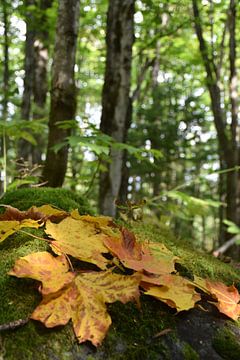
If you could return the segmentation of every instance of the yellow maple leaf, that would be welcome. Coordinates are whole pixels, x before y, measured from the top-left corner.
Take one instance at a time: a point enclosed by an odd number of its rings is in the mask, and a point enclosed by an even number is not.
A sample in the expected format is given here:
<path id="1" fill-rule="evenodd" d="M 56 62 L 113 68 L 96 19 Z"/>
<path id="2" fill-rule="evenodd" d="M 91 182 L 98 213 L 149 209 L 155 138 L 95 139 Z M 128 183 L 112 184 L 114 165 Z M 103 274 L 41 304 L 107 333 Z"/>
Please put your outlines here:
<path id="1" fill-rule="evenodd" d="M 43 225 L 41 224 L 39 224 L 38 221 L 37 221 L 30 219 L 25 219 L 21 221 L 10 220 L 2 221 L 0 221 L 0 242 L 1 242 L 11 235 L 13 234 L 22 228 L 27 227 L 34 228 L 38 228 Z"/>
<path id="2" fill-rule="evenodd" d="M 162 244 L 158 244 L 154 245 L 151 243 L 152 249 L 147 243 L 145 244 L 137 242 L 134 234 L 123 227 L 121 237 L 105 237 L 104 243 L 111 252 L 118 257 L 124 266 L 131 269 L 138 271 L 146 271 L 150 273 L 157 274 L 167 274 L 175 271 L 174 264 L 177 258 Z"/>
<path id="3" fill-rule="evenodd" d="M 108 261 L 101 253 L 107 253 L 108 251 L 103 242 L 106 236 L 103 232 L 101 232 L 94 222 L 91 223 L 87 221 L 80 220 L 76 220 L 71 217 L 67 217 L 58 224 L 54 224 L 47 220 L 45 232 L 49 235 L 54 239 L 51 243 L 51 247 L 55 253 L 59 254 L 59 250 L 80 260 L 92 263 L 96 265 L 101 269 L 105 269 Z"/>
<path id="4" fill-rule="evenodd" d="M 158 280 L 160 286 L 153 285 L 144 281 L 147 279 L 144 276 L 141 285 L 146 291 L 144 294 L 152 296 L 164 302 L 169 306 L 175 308 L 179 311 L 188 310 L 194 307 L 195 303 L 201 299 L 200 295 L 196 293 L 194 289 L 194 285 L 189 281 L 181 276 L 168 274 L 168 275 L 159 276 Z"/>
<path id="5" fill-rule="evenodd" d="M 53 257 L 49 252 L 43 251 L 45 252 L 39 252 L 27 255 L 27 256 L 17 259 L 13 268 L 8 274 L 21 278 L 32 278 L 42 282 L 42 285 L 40 285 L 39 290 L 42 294 L 47 294 L 55 292 L 62 288 L 71 282 L 75 276 L 74 273 L 69 271 L 69 265 L 64 255 L 56 257 Z"/>
<path id="6" fill-rule="evenodd" d="M 80 343 L 89 340 L 96 346 L 100 345 L 105 336 L 111 323 L 111 318 L 107 311 L 106 303 L 111 303 L 118 301 L 125 303 L 133 300 L 138 301 L 139 295 L 138 286 L 141 278 L 137 275 L 127 276 L 115 274 L 108 271 L 102 271 L 100 272 L 94 272 L 78 274 L 70 285 L 64 288 L 60 291 L 56 293 L 46 295 L 40 304 L 34 311 L 30 318 L 43 322 L 49 328 L 65 324 L 72 318 L 74 331 Z"/>
<path id="7" fill-rule="evenodd" d="M 139 284 L 141 279 L 141 275 L 135 274 L 130 276 L 115 274 L 110 271 L 88 272 L 77 274 L 69 271 L 69 266 L 64 256 L 53 257 L 50 253 L 45 252 L 31 254 L 17 260 L 13 269 L 8 273 L 11 275 L 32 278 L 41 281 L 42 285 L 39 289 L 43 296 L 43 300 L 31 315 L 32 319 L 38 320 L 44 323 L 46 327 L 54 327 L 60 325 L 64 325 L 72 318 L 74 330 L 79 342 L 90 341 L 96 346 L 100 344 L 105 336 L 111 323 L 111 319 L 107 311 L 106 303 L 111 303 L 118 301 L 125 303 L 133 300 L 138 301 L 139 297 Z"/>
<path id="8" fill-rule="evenodd" d="M 31 208 L 34 212 L 38 212 L 43 214 L 47 216 L 48 217 L 54 218 L 58 218 L 60 219 L 65 217 L 69 215 L 68 214 L 66 211 L 55 208 L 52 206 L 48 204 L 46 204 L 39 207 L 34 206 Z"/>

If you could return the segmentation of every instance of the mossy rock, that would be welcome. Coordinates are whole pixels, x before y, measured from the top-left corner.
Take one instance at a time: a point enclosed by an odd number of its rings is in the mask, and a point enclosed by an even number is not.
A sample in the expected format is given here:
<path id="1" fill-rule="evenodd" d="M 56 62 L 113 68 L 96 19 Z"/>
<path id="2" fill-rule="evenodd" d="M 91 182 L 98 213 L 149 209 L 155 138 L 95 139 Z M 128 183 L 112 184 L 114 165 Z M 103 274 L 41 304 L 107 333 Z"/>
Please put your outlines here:
<path id="1" fill-rule="evenodd" d="M 24 326 L 11 330 L 0 332 L 0 360 L 6 360 L 66 360 L 103 360 L 189 360 L 208 359 L 215 360 L 239 358 L 239 340 L 238 336 L 240 329 L 238 324 L 230 321 L 218 312 L 212 305 L 208 305 L 209 313 L 196 308 L 190 311 L 181 313 L 176 316 L 174 311 L 155 299 L 143 295 L 141 299 L 141 309 L 137 308 L 135 304 L 129 303 L 124 305 L 118 302 L 107 306 L 113 323 L 102 345 L 96 349 L 89 343 L 79 345 L 76 340 L 70 322 L 67 326 L 47 329 L 37 321 L 30 321 Z M 33 252 L 46 250 L 48 244 L 22 233 L 10 237 L 0 244 L 0 324 L 5 324 L 18 319 L 24 319 L 30 315 L 40 300 L 40 296 L 37 290 L 38 285 L 35 281 L 28 279 L 18 279 L 7 275 L 17 258 Z M 177 255 L 181 257 L 184 262 L 181 270 L 187 276 L 191 277 L 193 273 L 202 276 L 209 276 L 213 278 L 215 273 L 217 279 L 230 283 L 240 277 L 239 271 L 217 260 L 199 253 L 183 244 L 177 243 L 174 237 L 167 228 L 154 228 L 141 223 L 130 226 L 141 240 L 151 240 L 163 242 Z M 61 189 L 47 189 L 47 195 L 43 190 L 44 200 L 38 195 L 22 199 L 20 195 L 28 196 L 25 188 L 16 191 L 12 201 L 8 203 L 21 209 L 25 209 L 33 205 L 42 205 L 47 197 L 47 203 L 54 203 L 49 199 L 55 199 L 54 206 L 69 210 L 78 207 L 81 213 L 81 205 L 84 201 L 79 204 L 76 200 L 76 195 Z M 222 332 L 227 327 L 231 329 L 232 353 L 219 345 L 222 341 Z M 34 234 L 41 235 L 41 230 L 27 229 Z M 6 198 L 13 196 L 12 192 L 5 194 Z M 73 200 L 77 203 L 72 205 Z M 67 200 L 69 193 L 69 203 Z"/>
<path id="2" fill-rule="evenodd" d="M 50 204 L 64 210 L 69 211 L 74 209 L 78 209 L 81 214 L 92 214 L 93 212 L 87 200 L 81 196 L 69 190 L 60 188 L 53 188 L 43 187 L 41 188 L 23 188 L 16 190 L 8 191 L 2 196 L 0 200 L 1 204 L 10 205 L 19 209 L 20 210 L 25 210 L 29 209 L 33 205 L 37 206 L 41 206 L 45 204 Z"/>

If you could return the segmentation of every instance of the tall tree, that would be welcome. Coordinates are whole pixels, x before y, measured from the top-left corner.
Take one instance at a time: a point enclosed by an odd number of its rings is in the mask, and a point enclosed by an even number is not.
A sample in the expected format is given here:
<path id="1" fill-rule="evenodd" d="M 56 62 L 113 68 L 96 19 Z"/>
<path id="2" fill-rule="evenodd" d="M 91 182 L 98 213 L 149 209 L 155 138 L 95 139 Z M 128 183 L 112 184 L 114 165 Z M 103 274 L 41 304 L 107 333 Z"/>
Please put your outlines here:
<path id="1" fill-rule="evenodd" d="M 53 146 L 62 142 L 70 135 L 70 130 L 62 128 L 58 125 L 62 121 L 74 119 L 76 107 L 76 93 L 74 77 L 74 71 L 77 39 L 79 19 L 79 10 L 80 0 L 60 0 L 59 4 L 55 46 L 53 58 L 51 92 L 51 100 L 49 120 L 49 130 L 47 154 L 45 166 L 43 172 L 43 180 L 46 181 L 48 186 L 57 187 L 62 186 L 66 172 L 68 155 L 68 146 L 65 146 L 56 152 L 53 150 Z"/>
<path id="2" fill-rule="evenodd" d="M 119 142 L 125 142 L 126 136 L 127 120 L 129 117 L 128 111 L 129 107 L 129 95 L 131 80 L 132 47 L 134 40 L 134 10 L 135 0 L 110 0 L 107 16 L 107 32 L 106 36 L 107 52 L 105 75 L 102 97 L 102 112 L 100 129 L 105 133 L 109 135 Z M 115 200 L 119 197 L 122 175 L 123 151 L 112 148 L 110 151 L 110 163 L 106 165 L 108 170 L 100 173 L 100 182 L 99 205 L 101 213 L 107 215 L 116 216 Z"/>
<path id="3" fill-rule="evenodd" d="M 40 119 L 44 116 L 46 100 L 48 91 L 48 73 L 49 47 L 49 27 L 47 27 L 47 18 L 46 11 L 52 6 L 53 0 L 41 0 L 39 6 L 39 12 L 38 23 L 37 28 L 35 33 L 34 50 L 34 71 L 33 94 L 34 107 L 33 112 L 33 119 L 36 120 Z M 32 163 L 37 164 L 41 163 L 42 148 L 44 147 L 44 138 L 40 135 L 38 139 L 38 146 L 32 146 L 31 155 L 32 153 Z"/>
<path id="4" fill-rule="evenodd" d="M 46 10 L 51 7 L 53 0 L 41 0 L 37 3 L 36 0 L 25 0 L 25 4 L 26 12 L 25 16 L 26 28 L 25 55 L 24 72 L 25 70 L 24 83 L 24 89 L 21 110 L 21 118 L 24 120 L 38 119 L 42 117 L 46 101 L 48 88 L 47 73 L 48 58 L 49 38 L 49 29 L 47 26 Z M 19 143 L 19 157 L 30 164 L 41 163 L 41 151 L 42 153 L 41 143 L 42 136 L 39 134 L 38 141 L 38 146 L 36 147 L 24 139 L 21 139 Z"/>
<path id="5" fill-rule="evenodd" d="M 35 0 L 25 0 L 24 5 L 26 9 L 26 15 L 25 19 L 26 25 L 25 55 L 24 62 L 24 88 L 21 107 L 21 118 L 24 120 L 30 120 L 31 114 L 31 103 L 33 91 L 34 75 L 34 51 L 35 29 L 35 20 L 34 14 L 31 7 L 35 5 Z M 20 139 L 18 146 L 18 155 L 20 159 L 31 162 L 31 145 L 28 141 L 24 139 Z"/>
<path id="6" fill-rule="evenodd" d="M 8 114 L 9 91 L 9 4 L 4 0 L 2 3 L 2 9 L 4 29 L 3 53 L 4 54 L 3 67 L 3 87 L 2 108 L 2 121 L 6 122 Z M 6 135 L 4 132 L 1 141 L 1 155 L 4 160 L 4 172 L 3 176 L 4 180 L 0 182 L 0 194 L 3 190 L 6 191 L 6 171 L 7 167 L 6 160 Z"/>
<path id="7" fill-rule="evenodd" d="M 229 84 L 229 88 L 231 115 L 231 124 L 229 130 L 227 118 L 227 112 L 224 108 L 224 104 L 222 100 L 222 95 L 220 85 L 221 80 L 220 77 L 222 62 L 222 54 L 225 35 L 225 29 L 224 29 L 219 63 L 216 64 L 204 36 L 202 21 L 198 5 L 198 0 L 192 0 L 193 10 L 195 29 L 199 43 L 199 46 L 205 70 L 207 74 L 206 81 L 206 85 L 210 95 L 212 111 L 219 142 L 220 156 L 224 161 L 226 168 L 230 170 L 226 175 L 226 201 L 227 205 L 226 214 L 227 219 L 239 224 L 240 219 L 237 215 L 238 192 L 238 170 L 233 171 L 234 168 L 239 165 L 238 143 L 237 136 L 237 113 L 236 90 L 237 83 L 236 68 L 236 42 L 235 38 L 236 10 L 236 4 L 235 0 L 230 0 L 229 11 L 227 15 L 227 24 L 229 28 L 229 61 L 230 67 Z"/>

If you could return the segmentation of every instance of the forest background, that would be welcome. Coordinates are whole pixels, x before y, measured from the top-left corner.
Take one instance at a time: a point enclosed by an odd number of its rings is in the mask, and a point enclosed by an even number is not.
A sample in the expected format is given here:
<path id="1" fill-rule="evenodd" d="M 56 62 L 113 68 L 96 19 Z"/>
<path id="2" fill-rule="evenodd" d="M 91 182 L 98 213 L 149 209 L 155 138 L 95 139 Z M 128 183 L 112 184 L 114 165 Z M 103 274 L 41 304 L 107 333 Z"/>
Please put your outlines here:
<path id="1" fill-rule="evenodd" d="M 172 0 L 168 1 L 150 0 L 24 0 L 2 0 L 0 24 L 0 77 L 1 81 L 0 96 L 1 174 L 0 193 L 22 186 L 64 186 L 88 198 L 92 205 L 102 214 L 116 216 L 117 207 L 134 217 L 140 216 L 143 206 L 146 221 L 171 227 L 177 236 L 189 239 L 198 247 L 210 251 L 225 243 L 233 234 L 239 232 L 240 218 L 239 153 L 238 80 L 240 32 L 239 11 L 240 5 L 234 0 Z"/>

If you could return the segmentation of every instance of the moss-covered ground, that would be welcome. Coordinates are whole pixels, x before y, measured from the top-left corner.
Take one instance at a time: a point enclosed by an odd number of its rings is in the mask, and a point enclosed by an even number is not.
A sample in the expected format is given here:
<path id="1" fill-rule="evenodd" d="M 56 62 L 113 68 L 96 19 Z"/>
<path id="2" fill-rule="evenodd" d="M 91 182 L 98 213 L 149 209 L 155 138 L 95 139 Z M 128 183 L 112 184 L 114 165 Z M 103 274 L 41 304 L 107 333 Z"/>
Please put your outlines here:
<path id="1" fill-rule="evenodd" d="M 11 330 L 0 332 L 0 360 L 46 360 L 50 359 L 57 360 L 84 360 L 101 359 L 112 360 L 194 360 L 200 359 L 197 349 L 193 348 L 191 344 L 183 340 L 177 330 L 176 317 L 174 311 L 155 299 L 146 296 L 141 299 L 141 310 L 135 304 L 129 303 L 124 305 L 118 302 L 109 306 L 109 310 L 113 323 L 107 336 L 102 345 L 97 350 L 89 344 L 77 344 L 70 323 L 66 326 L 52 329 L 47 329 L 38 322 L 30 321 L 24 326 Z M 18 233 L 0 244 L 0 324 L 5 324 L 18 319 L 24 319 L 30 315 L 40 300 L 40 296 L 37 291 L 38 283 L 28 279 L 19 279 L 6 275 L 18 257 L 37 251 L 45 250 L 48 245 L 42 241 L 22 233 Z M 239 281 L 240 275 L 238 270 L 207 255 L 197 252 L 187 245 L 181 242 L 176 242 L 173 234 L 166 227 L 160 228 L 139 223 L 130 226 L 140 239 L 162 242 L 177 255 L 181 258 L 182 270 L 188 276 L 195 274 L 209 277 L 230 283 Z M 7 193 L 1 201 L 22 209 L 26 209 L 33 205 L 39 206 L 45 203 L 50 203 L 60 208 L 67 210 L 78 208 L 80 212 L 86 213 L 88 207 L 82 198 L 76 198 L 73 194 L 61 189 L 44 189 L 41 194 L 36 194 L 30 189 L 21 189 L 16 192 Z M 223 339 L 229 339 L 229 333 L 221 333 L 221 329 L 214 335 L 213 350 L 222 358 L 226 359 L 230 351 L 221 346 Z M 235 333 L 231 333 L 233 354 L 231 359 L 239 359 L 239 344 Z M 28 229 L 28 232 L 42 236 L 41 230 Z M 169 329 L 168 333 L 162 335 L 161 330 Z"/>

